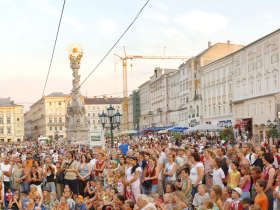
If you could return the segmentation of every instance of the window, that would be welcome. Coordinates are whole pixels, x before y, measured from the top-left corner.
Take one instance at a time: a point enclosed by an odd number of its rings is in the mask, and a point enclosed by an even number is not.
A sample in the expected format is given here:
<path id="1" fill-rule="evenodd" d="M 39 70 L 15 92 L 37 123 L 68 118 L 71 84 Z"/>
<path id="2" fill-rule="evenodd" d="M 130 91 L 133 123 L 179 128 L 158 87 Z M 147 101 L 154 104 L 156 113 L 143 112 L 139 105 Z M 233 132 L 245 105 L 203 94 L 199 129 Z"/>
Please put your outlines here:
<path id="1" fill-rule="evenodd" d="M 20 120 L 18 117 L 17 119 L 18 123 Z"/>
<path id="2" fill-rule="evenodd" d="M 50 127 L 49 130 L 52 131 L 52 127 Z"/>
<path id="3" fill-rule="evenodd" d="M 7 127 L 7 134 L 11 134 L 11 128 L 9 127 Z"/>
<path id="4" fill-rule="evenodd" d="M 92 120 L 92 123 L 95 124 L 95 120 Z"/>
<path id="5" fill-rule="evenodd" d="M 4 122 L 3 117 L 0 117 L 0 124 L 4 124 Z"/>
<path id="6" fill-rule="evenodd" d="M 62 123 L 62 119 L 63 118 L 59 117 L 59 123 Z"/>
<path id="7" fill-rule="evenodd" d="M 49 123 L 52 123 L 52 118 L 49 118 Z"/>
<path id="8" fill-rule="evenodd" d="M 61 125 L 60 127 L 60 131 L 64 130 L 63 129 Z"/>
<path id="9" fill-rule="evenodd" d="M 0 134 L 4 134 L 4 128 L 2 127 L 0 127 Z"/>
<path id="10" fill-rule="evenodd" d="M 54 118 L 54 123 L 57 123 L 57 118 Z"/>
<path id="11" fill-rule="evenodd" d="M 53 103 L 49 102 L 49 106 L 53 105 L 51 104 Z"/>
<path id="12" fill-rule="evenodd" d="M 9 117 L 7 117 L 7 124 L 11 124 L 11 118 Z"/>
<path id="13" fill-rule="evenodd" d="M 95 117 L 95 113 L 92 113 L 92 117 Z"/>
<path id="14" fill-rule="evenodd" d="M 90 113 L 88 113 L 88 117 L 90 117 Z"/>
<path id="15" fill-rule="evenodd" d="M 61 102 L 58 102 L 59 105 L 61 105 Z"/>
<path id="16" fill-rule="evenodd" d="M 57 131 L 57 127 L 55 127 L 55 131 Z"/>

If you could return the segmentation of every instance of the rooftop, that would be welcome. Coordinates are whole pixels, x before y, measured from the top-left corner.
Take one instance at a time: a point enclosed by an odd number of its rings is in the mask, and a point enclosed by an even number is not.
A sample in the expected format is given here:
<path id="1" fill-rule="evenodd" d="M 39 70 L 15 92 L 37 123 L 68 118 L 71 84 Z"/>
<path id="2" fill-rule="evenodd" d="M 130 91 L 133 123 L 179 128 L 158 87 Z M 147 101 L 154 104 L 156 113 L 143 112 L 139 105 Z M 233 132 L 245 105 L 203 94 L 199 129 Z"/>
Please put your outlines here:
<path id="1" fill-rule="evenodd" d="M 91 98 L 85 97 L 84 101 L 85 105 L 102 104 L 121 104 L 123 102 L 123 98 L 116 98 L 108 97 L 96 98 L 98 97 Z"/>
<path id="2" fill-rule="evenodd" d="M 0 107 L 6 107 L 19 106 L 15 104 L 14 101 L 11 100 L 9 96 L 8 98 L 0 98 Z"/>
<path id="3" fill-rule="evenodd" d="M 49 97 L 61 97 L 70 96 L 67 94 L 62 93 L 64 92 L 52 92 L 54 93 L 50 93 L 50 94 L 46 96 Z"/>

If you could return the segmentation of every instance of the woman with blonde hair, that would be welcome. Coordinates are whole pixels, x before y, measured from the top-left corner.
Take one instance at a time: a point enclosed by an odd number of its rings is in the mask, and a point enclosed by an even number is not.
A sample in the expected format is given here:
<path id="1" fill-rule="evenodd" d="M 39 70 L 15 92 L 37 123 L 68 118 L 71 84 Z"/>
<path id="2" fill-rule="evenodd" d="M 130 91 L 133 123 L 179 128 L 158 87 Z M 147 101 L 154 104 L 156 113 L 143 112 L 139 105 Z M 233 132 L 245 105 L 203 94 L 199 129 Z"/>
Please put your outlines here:
<path id="1" fill-rule="evenodd" d="M 212 201 L 214 204 L 213 209 L 216 210 L 223 210 L 222 193 L 222 189 L 219 185 L 215 185 L 211 188 L 210 193 L 210 197 Z"/>
<path id="2" fill-rule="evenodd" d="M 54 203 L 49 191 L 47 188 L 44 188 L 43 191 L 43 196 L 42 203 L 45 209 L 46 210 L 52 210 L 54 206 Z"/>

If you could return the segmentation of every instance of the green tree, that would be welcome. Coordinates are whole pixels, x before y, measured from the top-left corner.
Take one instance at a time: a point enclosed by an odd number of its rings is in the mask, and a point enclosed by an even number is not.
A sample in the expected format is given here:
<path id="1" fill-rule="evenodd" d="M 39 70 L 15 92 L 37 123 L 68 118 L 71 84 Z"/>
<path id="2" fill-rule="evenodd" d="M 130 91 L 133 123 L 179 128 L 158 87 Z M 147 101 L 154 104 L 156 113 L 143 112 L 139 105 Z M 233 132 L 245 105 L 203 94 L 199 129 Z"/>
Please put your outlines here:
<path id="1" fill-rule="evenodd" d="M 227 128 L 222 131 L 220 131 L 220 135 L 221 139 L 225 140 L 227 142 L 229 140 L 234 138 L 234 132 L 232 128 Z"/>
<path id="2" fill-rule="evenodd" d="M 278 137 L 278 130 L 276 128 L 272 128 L 268 130 L 268 136 L 273 138 Z"/>

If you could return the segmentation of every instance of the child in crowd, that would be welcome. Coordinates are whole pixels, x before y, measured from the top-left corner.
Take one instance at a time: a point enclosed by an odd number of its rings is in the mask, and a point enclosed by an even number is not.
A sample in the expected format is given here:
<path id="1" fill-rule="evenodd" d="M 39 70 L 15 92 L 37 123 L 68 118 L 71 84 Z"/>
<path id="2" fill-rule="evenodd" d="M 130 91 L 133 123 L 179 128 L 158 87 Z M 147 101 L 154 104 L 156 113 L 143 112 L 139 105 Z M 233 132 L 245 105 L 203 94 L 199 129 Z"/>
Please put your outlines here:
<path id="1" fill-rule="evenodd" d="M 245 198 L 242 200 L 243 210 L 249 210 L 250 209 L 251 201 L 249 198 Z"/>
<path id="2" fill-rule="evenodd" d="M 222 170 L 221 165 L 222 162 L 220 158 L 215 158 L 215 161 L 213 163 L 213 168 L 214 166 L 213 173 L 213 185 L 219 185 L 222 189 L 224 188 L 224 184 L 223 184 L 225 177 L 224 171 Z"/>
<path id="3" fill-rule="evenodd" d="M 214 203 L 210 200 L 205 200 L 202 204 L 200 208 L 199 206 L 199 210 L 212 210 L 214 206 Z"/>
<path id="4" fill-rule="evenodd" d="M 232 202 L 230 206 L 230 210 L 243 210 L 243 205 L 241 201 L 240 202 L 240 198 L 242 194 L 242 190 L 240 188 L 236 187 L 237 188 L 233 188 L 232 191 Z"/>
<path id="5" fill-rule="evenodd" d="M 269 205 L 267 196 L 266 195 L 264 192 L 264 190 L 266 187 L 266 181 L 262 179 L 259 179 L 256 184 L 255 189 L 256 187 L 257 196 L 255 198 L 254 204 L 260 206 L 261 208 L 261 210 L 268 210 L 268 205 Z"/>
<path id="6" fill-rule="evenodd" d="M 12 199 L 13 198 L 13 194 L 10 188 L 8 188 L 8 189 L 5 196 L 6 197 L 6 201 L 9 203 Z"/>
<path id="7" fill-rule="evenodd" d="M 274 199 L 274 206 L 273 204 L 274 210 L 280 209 L 280 171 L 278 171 L 276 181 L 276 185 L 277 185 L 273 193 Z"/>
<path id="8" fill-rule="evenodd" d="M 78 197 L 77 195 L 76 202 L 74 209 L 77 210 L 87 210 L 86 205 L 84 201 L 83 196 L 79 195 Z"/>
<path id="9" fill-rule="evenodd" d="M 22 194 L 22 207 L 23 209 L 27 209 L 28 203 L 29 203 L 29 199 L 28 192 L 27 191 L 23 191 Z"/>
<path id="10" fill-rule="evenodd" d="M 228 186 L 233 189 L 234 188 L 238 187 L 239 186 L 240 178 L 240 172 L 238 171 L 239 163 L 237 161 L 233 161 L 230 165 L 231 171 L 229 173 Z"/>
<path id="11" fill-rule="evenodd" d="M 207 191 L 206 185 L 205 185 L 202 184 L 198 186 L 198 191 L 195 195 L 193 201 L 193 205 L 197 210 L 201 205 L 202 207 L 202 203 L 206 200 L 209 200 L 210 199 L 209 195 Z"/>
<path id="12" fill-rule="evenodd" d="M 192 203 L 192 194 L 191 196 L 192 190 L 192 183 L 189 177 L 190 173 L 190 169 L 187 167 L 185 168 L 183 168 L 181 172 L 181 182 L 176 182 L 176 186 L 183 192 L 185 196 L 185 200 L 188 205 L 191 205 Z"/>

